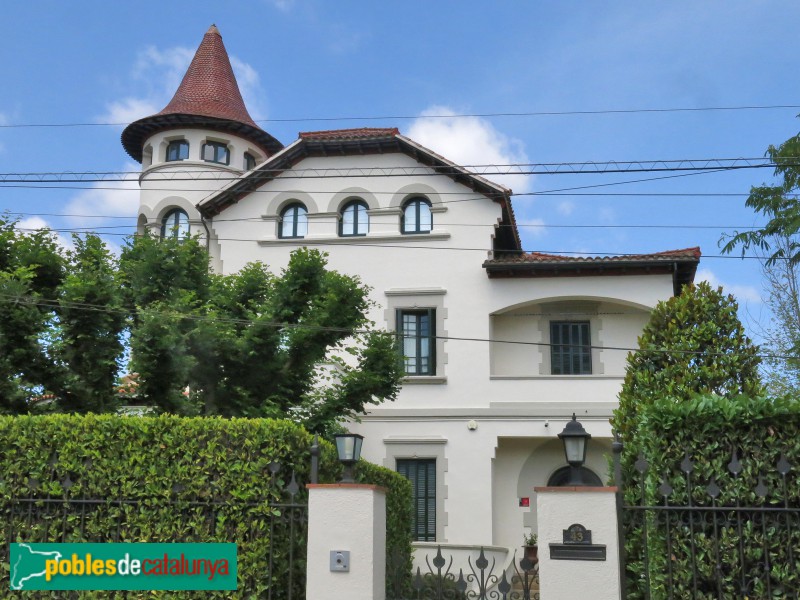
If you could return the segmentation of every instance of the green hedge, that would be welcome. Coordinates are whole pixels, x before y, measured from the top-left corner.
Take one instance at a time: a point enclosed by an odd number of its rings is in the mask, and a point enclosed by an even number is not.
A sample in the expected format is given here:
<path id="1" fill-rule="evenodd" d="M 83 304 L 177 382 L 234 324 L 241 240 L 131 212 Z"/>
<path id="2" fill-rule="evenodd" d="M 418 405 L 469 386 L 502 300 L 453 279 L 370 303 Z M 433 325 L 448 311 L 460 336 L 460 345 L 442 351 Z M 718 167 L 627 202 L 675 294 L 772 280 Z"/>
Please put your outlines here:
<path id="1" fill-rule="evenodd" d="M 633 438 L 625 442 L 623 463 L 628 465 L 623 476 L 626 505 L 662 505 L 664 500 L 659 488 L 665 476 L 674 491 L 669 497 L 669 505 L 684 506 L 691 499 L 693 506 L 712 506 L 712 499 L 706 488 L 713 477 L 720 490 L 716 506 L 785 506 L 800 508 L 800 402 L 790 398 L 764 398 L 699 396 L 687 401 L 659 399 L 639 413 Z M 644 598 L 644 580 L 650 575 L 652 598 L 665 598 L 670 565 L 673 573 L 673 598 L 692 597 L 694 585 L 699 589 L 698 598 L 717 598 L 721 587 L 723 597 L 738 597 L 742 578 L 750 587 L 748 597 L 767 597 L 767 575 L 759 568 L 767 555 L 771 564 L 769 583 L 773 597 L 788 597 L 800 591 L 800 575 L 796 564 L 800 561 L 800 528 L 796 515 L 792 529 L 785 526 L 785 514 L 762 529 L 759 521 L 750 514 L 743 519 L 741 537 L 736 526 L 726 527 L 717 519 L 719 544 L 714 543 L 713 519 L 709 516 L 703 521 L 698 510 L 693 514 L 695 535 L 690 539 L 688 522 L 678 523 L 674 513 L 670 525 L 671 548 L 667 548 L 667 526 L 664 513 L 627 511 L 628 522 L 626 536 L 628 598 Z M 776 466 L 783 452 L 792 468 L 786 478 L 786 497 L 783 492 L 784 482 Z M 693 463 L 690 490 L 680 465 L 688 453 Z M 630 464 L 641 453 L 650 465 L 643 477 Z M 735 478 L 728 470 L 734 448 L 741 464 L 741 472 Z M 642 532 L 645 525 L 648 529 L 647 556 L 650 565 L 646 573 Z M 764 501 L 755 492 L 761 476 L 768 490 Z M 721 574 L 714 569 L 717 553 L 723 566 Z M 735 524 L 733 511 L 725 516 Z M 690 558 L 694 549 L 695 561 Z"/>
<path id="2" fill-rule="evenodd" d="M 306 503 L 307 493 L 303 484 L 309 481 L 311 435 L 292 422 L 267 419 L 188 418 L 172 416 L 145 417 L 49 415 L 43 416 L 0 417 L 0 520 L 2 524 L 0 589 L 9 592 L 8 542 L 15 541 L 93 541 L 160 542 L 189 541 L 238 542 L 239 598 L 263 598 L 267 589 L 270 545 L 273 552 L 273 577 L 284 582 L 288 575 L 287 549 L 293 541 L 296 576 L 305 572 L 305 524 L 292 528 L 270 518 L 276 514 L 266 508 L 266 502 L 287 502 L 285 491 L 293 470 L 300 485 L 295 502 Z M 359 480 L 388 487 L 387 525 L 388 543 L 410 549 L 410 487 L 404 478 L 382 467 L 364 464 L 360 467 Z M 11 524 L 11 497 L 64 498 L 69 497 L 136 501 L 67 515 L 60 503 L 31 523 L 18 513 Z M 320 483 L 337 481 L 341 471 L 332 444 L 322 441 L 320 461 Z M 156 597 L 212 597 L 210 592 L 158 593 Z M 155 597 L 151 594 L 119 593 L 116 597 Z M 280 463 L 282 469 L 271 478 L 270 463 Z M 26 593 L 24 597 L 50 597 L 45 594 Z M 8 539 L 9 526 L 14 525 L 14 539 Z M 303 589 L 296 589 L 294 597 L 302 597 Z M 216 597 L 231 597 L 229 592 L 220 592 Z M 114 597 L 108 591 L 96 597 Z M 216 503 L 211 511 L 203 506 Z M 68 490 L 61 484 L 68 479 Z"/>

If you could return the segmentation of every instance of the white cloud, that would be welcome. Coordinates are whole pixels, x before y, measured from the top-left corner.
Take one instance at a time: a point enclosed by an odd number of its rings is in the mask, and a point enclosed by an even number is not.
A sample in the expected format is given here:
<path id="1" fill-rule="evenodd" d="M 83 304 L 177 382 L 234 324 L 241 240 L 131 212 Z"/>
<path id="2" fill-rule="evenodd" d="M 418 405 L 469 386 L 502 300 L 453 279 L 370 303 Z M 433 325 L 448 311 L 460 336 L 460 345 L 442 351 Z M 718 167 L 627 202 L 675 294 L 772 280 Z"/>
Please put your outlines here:
<path id="1" fill-rule="evenodd" d="M 541 237 L 547 234 L 544 220 L 539 218 L 530 218 L 530 219 L 517 220 L 518 227 L 522 229 L 521 233 L 526 237 Z"/>
<path id="2" fill-rule="evenodd" d="M 133 218 L 136 217 L 139 204 L 139 193 L 138 174 L 139 166 L 133 163 L 126 163 L 121 170 L 134 172 L 126 177 L 122 181 L 110 180 L 93 184 L 92 188 L 83 191 L 76 195 L 67 205 L 65 212 L 77 216 L 65 217 L 72 225 L 91 228 L 106 223 L 112 223 L 110 219 L 97 218 L 101 216 L 132 216 L 131 224 L 135 222 Z M 119 219 L 112 222 L 119 225 Z M 134 231 L 132 226 L 130 232 Z"/>
<path id="3" fill-rule="evenodd" d="M 272 5 L 276 8 L 284 12 L 288 12 L 292 8 L 295 3 L 295 0 L 268 0 L 268 3 Z"/>
<path id="4" fill-rule="evenodd" d="M 105 113 L 97 117 L 97 122 L 126 124 L 136 120 L 156 113 L 165 107 L 178 88 L 196 51 L 186 47 L 176 47 L 161 49 L 154 46 L 149 46 L 138 54 L 136 61 L 132 67 L 130 80 L 137 90 L 135 95 L 130 95 L 107 103 Z M 263 95 L 257 71 L 250 65 L 234 56 L 230 56 L 231 64 L 245 102 L 254 119 L 265 118 L 260 99 Z"/>
<path id="5" fill-rule="evenodd" d="M 149 115 L 156 114 L 162 107 L 146 99 L 128 97 L 121 100 L 113 102 L 107 105 L 107 112 L 98 119 L 102 122 L 127 125 L 127 124 Z"/>
<path id="6" fill-rule="evenodd" d="M 29 233 L 36 230 L 47 229 L 52 229 L 52 227 L 46 220 L 36 216 L 32 216 L 21 220 L 16 224 L 15 228 L 25 233 Z M 66 250 L 72 250 L 74 247 L 70 238 L 66 237 L 59 233 L 53 231 L 57 244 Z"/>
<path id="7" fill-rule="evenodd" d="M 574 212 L 575 206 L 571 201 L 562 201 L 557 205 L 556 209 L 558 213 L 564 216 L 570 216 Z"/>
<path id="8" fill-rule="evenodd" d="M 697 282 L 706 281 L 714 288 L 721 286 L 726 293 L 732 294 L 741 302 L 760 304 L 762 301 L 759 291 L 752 286 L 723 283 L 710 269 L 701 269 L 696 272 L 695 281 Z"/>
<path id="9" fill-rule="evenodd" d="M 411 125 L 407 133 L 408 137 L 443 156 L 449 160 L 461 165 L 505 165 L 530 162 L 525 152 L 523 143 L 500 132 L 488 120 L 476 117 L 450 118 L 433 118 L 432 115 L 454 115 L 458 113 L 447 107 L 441 106 L 433 106 L 423 112 Z M 486 174 L 485 178 L 510 188 L 518 194 L 531 190 L 532 176 L 514 173 L 520 169 L 505 167 L 495 168 L 490 166 L 469 169 L 477 173 L 504 171 L 509 174 Z"/>
<path id="10" fill-rule="evenodd" d="M 263 99 L 266 95 L 260 84 L 260 77 L 257 71 L 250 65 L 234 56 L 230 56 L 231 64 L 236 78 L 246 107 L 252 118 L 255 120 L 265 119 L 267 115 L 263 105 Z"/>

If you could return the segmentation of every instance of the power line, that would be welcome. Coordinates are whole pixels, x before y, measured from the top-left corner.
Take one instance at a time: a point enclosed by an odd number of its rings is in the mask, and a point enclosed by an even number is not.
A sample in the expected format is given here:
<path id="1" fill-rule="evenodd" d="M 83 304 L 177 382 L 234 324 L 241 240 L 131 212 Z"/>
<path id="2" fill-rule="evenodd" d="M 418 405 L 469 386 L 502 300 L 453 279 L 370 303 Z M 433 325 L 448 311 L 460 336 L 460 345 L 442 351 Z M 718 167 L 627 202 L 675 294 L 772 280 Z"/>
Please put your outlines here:
<path id="1" fill-rule="evenodd" d="M 787 104 L 779 105 L 748 105 L 734 106 L 648 108 L 632 109 L 613 109 L 554 111 L 494 112 L 480 113 L 415 115 L 355 116 L 323 117 L 306 117 L 263 119 L 255 120 L 259 123 L 322 122 L 375 121 L 429 119 L 492 118 L 595 115 L 678 113 L 768 110 L 799 109 L 800 105 Z M 33 128 L 49 128 L 127 126 L 128 122 L 102 122 L 98 123 L 75 122 L 71 123 L 25 123 L 0 125 L 0 129 Z"/>
<path id="2" fill-rule="evenodd" d="M 18 295 L 0 294 L 0 302 L 17 304 L 21 302 L 31 305 L 54 309 L 68 307 L 81 310 L 129 315 L 129 310 L 122 308 L 116 309 L 103 305 L 43 299 L 28 295 Z M 353 330 L 345 328 L 325 327 L 315 325 L 257 321 L 259 325 L 285 329 L 297 329 L 361 334 L 382 333 L 387 335 L 398 336 L 396 332 L 369 330 Z M 204 322 L 249 325 L 256 323 L 252 320 L 181 313 L 176 311 L 157 310 L 158 314 L 166 318 Z M 563 344 L 555 344 L 547 342 L 540 342 L 483 338 L 460 336 L 447 336 L 436 335 L 428 337 L 440 340 L 474 342 L 544 347 L 563 346 Z M 644 352 L 701 356 L 727 356 L 730 353 L 656 348 L 647 348 Z M 640 352 L 639 348 L 616 346 L 599 346 L 593 345 L 588 348 L 600 351 L 615 351 Z M 796 360 L 796 357 L 779 355 L 757 354 L 759 358 L 786 360 Z"/>
<path id="3" fill-rule="evenodd" d="M 644 178 L 599 184 L 559 188 L 534 192 L 511 194 L 511 198 L 520 196 L 573 195 L 561 193 L 576 190 L 592 189 L 677 178 L 723 172 L 730 169 L 724 168 L 714 170 L 684 173 L 672 175 Z M 64 185 L 54 186 L 24 185 L 5 185 L 0 182 L 0 189 L 6 188 L 43 189 L 70 189 L 93 190 L 138 191 L 134 188 L 99 186 L 68 186 Z M 186 188 L 149 188 L 150 191 L 163 191 L 176 192 L 187 191 L 217 193 L 223 191 L 219 189 L 198 189 L 190 190 Z M 479 201 L 485 199 L 486 195 L 478 194 L 472 197 L 462 198 L 451 200 L 442 200 L 439 204 Z M 275 190 L 251 190 L 247 194 L 270 194 L 281 193 Z M 380 208 L 372 210 L 393 210 L 390 208 Z M 797 194 L 791 194 L 786 197 L 797 196 Z M 457 191 L 453 195 L 461 195 Z M 287 190 L 290 192 L 298 190 Z M 612 193 L 606 195 L 617 195 Z"/>
<path id="4" fill-rule="evenodd" d="M 657 160 L 569 162 L 551 163 L 511 163 L 429 166 L 346 167 L 257 169 L 247 176 L 247 180 L 270 180 L 280 175 L 281 179 L 310 179 L 420 176 L 463 175 L 465 171 L 472 175 L 482 176 L 531 175 L 580 175 L 649 172 L 704 171 L 773 168 L 779 166 L 800 166 L 800 157 L 785 157 L 779 164 L 767 158 L 713 158 Z M 51 171 L 43 172 L 0 173 L 0 183 L 102 183 L 112 181 L 136 181 L 144 173 L 140 171 Z M 197 168 L 165 171 L 160 170 L 147 173 L 148 181 L 236 181 L 245 180 L 245 173 L 234 173 L 227 170 Z"/>

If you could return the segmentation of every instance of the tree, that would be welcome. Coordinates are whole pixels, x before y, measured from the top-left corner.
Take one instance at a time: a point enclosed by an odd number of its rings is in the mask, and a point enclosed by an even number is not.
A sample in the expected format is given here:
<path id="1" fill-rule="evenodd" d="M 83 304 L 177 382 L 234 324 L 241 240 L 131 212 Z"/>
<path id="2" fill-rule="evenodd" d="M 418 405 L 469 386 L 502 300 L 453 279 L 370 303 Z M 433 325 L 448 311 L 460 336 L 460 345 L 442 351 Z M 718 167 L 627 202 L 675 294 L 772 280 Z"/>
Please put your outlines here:
<path id="1" fill-rule="evenodd" d="M 126 324 L 126 316 L 122 304 L 122 297 L 117 280 L 115 260 L 102 240 L 97 235 L 87 235 L 83 238 L 74 234 L 73 241 L 75 249 L 68 253 L 69 261 L 66 275 L 61 286 L 57 311 L 57 325 L 58 341 L 54 346 L 59 363 L 64 366 L 58 401 L 61 409 L 72 412 L 105 412 L 118 406 L 115 389 L 123 350 L 122 334 Z"/>
<path id="2" fill-rule="evenodd" d="M 765 351 L 763 373 L 768 392 L 773 396 L 781 396 L 787 394 L 797 395 L 800 390 L 800 359 L 796 358 L 800 355 L 800 279 L 800 264 L 787 260 L 778 260 L 768 266 L 765 259 L 762 263 L 762 277 L 764 289 L 763 300 L 770 313 L 770 321 L 768 325 L 760 328 L 760 334 L 763 339 L 762 347 Z M 788 249 L 789 240 L 777 235 L 770 243 L 771 247 Z"/>
<path id="3" fill-rule="evenodd" d="M 208 274 L 208 256 L 197 239 L 157 240 L 145 236 L 135 239 L 122 251 L 121 275 L 129 307 L 134 313 L 131 337 L 132 367 L 139 375 L 141 398 L 164 411 L 229 416 L 292 417 L 314 431 L 325 432 L 338 420 L 362 413 L 367 403 L 395 399 L 403 371 L 393 335 L 370 330 L 368 288 L 357 279 L 327 269 L 326 254 L 303 248 L 292 253 L 287 267 L 278 276 L 271 273 L 264 264 L 252 263 L 233 275 Z"/>
<path id="4" fill-rule="evenodd" d="M 752 187 L 746 205 L 769 219 L 765 225 L 754 230 L 723 236 L 723 253 L 729 253 L 740 247 L 743 256 L 748 249 L 754 249 L 762 258 L 762 272 L 766 303 L 772 314 L 771 324 L 763 328 L 764 345 L 768 351 L 764 372 L 770 392 L 778 395 L 800 390 L 800 357 L 800 337 L 800 303 L 798 297 L 798 266 L 800 262 L 800 204 L 796 196 L 800 189 L 800 133 L 790 138 L 778 147 L 770 146 L 766 153 L 776 165 L 774 175 L 781 180 L 778 184 Z"/>
<path id="5" fill-rule="evenodd" d="M 751 231 L 737 232 L 730 236 L 723 236 L 723 253 L 729 253 L 739 247 L 743 255 L 748 249 L 757 248 L 768 254 L 766 262 L 767 266 L 772 266 L 777 261 L 788 260 L 796 265 L 800 260 L 800 204 L 794 194 L 800 191 L 800 133 L 790 138 L 777 147 L 770 145 L 765 154 L 776 164 L 774 175 L 783 180 L 777 185 L 765 185 L 752 187 L 746 205 L 769 219 L 765 226 Z M 774 244 L 778 239 L 786 243 Z"/>
<path id="6" fill-rule="evenodd" d="M 711 394 L 730 397 L 742 394 L 757 395 L 763 391 L 758 369 L 760 362 L 757 348 L 746 335 L 737 314 L 738 307 L 732 295 L 724 295 L 722 288 L 713 289 L 707 282 L 686 286 L 679 295 L 657 305 L 639 339 L 639 350 L 628 355 L 625 378 L 612 423 L 614 430 L 628 441 L 636 430 L 637 416 L 644 404 L 651 404 L 655 398 L 668 397 L 678 402 L 687 400 L 697 394 Z"/>
<path id="7" fill-rule="evenodd" d="M 15 228 L 16 222 L 3 216 L 0 220 L 0 413 L 14 413 L 27 412 L 29 398 L 57 385 L 60 371 L 52 356 L 49 333 L 54 323 L 54 308 L 65 271 L 65 260 L 53 236 L 45 230 L 23 235 Z"/>

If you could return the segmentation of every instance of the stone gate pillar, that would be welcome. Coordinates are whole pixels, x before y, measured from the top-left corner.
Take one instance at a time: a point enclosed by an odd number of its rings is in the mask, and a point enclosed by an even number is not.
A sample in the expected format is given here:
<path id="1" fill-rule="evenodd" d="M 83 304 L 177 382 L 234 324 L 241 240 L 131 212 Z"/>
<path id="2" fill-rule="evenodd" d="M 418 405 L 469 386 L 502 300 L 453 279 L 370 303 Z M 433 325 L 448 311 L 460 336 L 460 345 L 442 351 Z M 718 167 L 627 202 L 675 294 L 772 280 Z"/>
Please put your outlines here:
<path id="1" fill-rule="evenodd" d="M 386 514 L 386 489 L 375 485 L 339 483 L 335 484 L 309 484 L 307 571 L 306 597 L 310 600 L 385 600 Z"/>
<path id="2" fill-rule="evenodd" d="M 616 499 L 617 487 L 536 487 L 537 507 L 540 591 L 542 600 L 620 600 L 621 594 Z"/>

